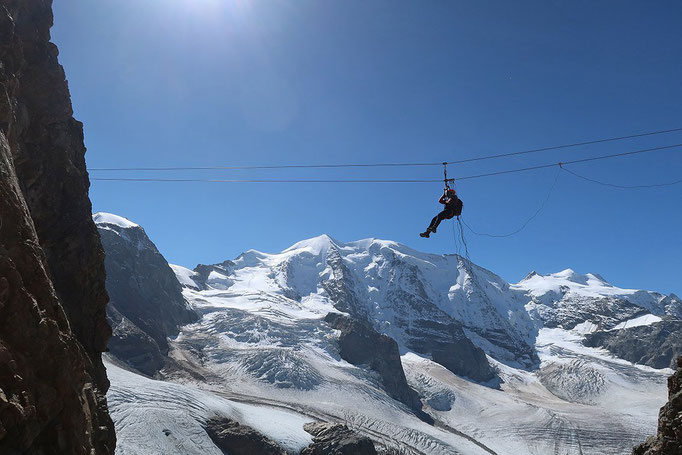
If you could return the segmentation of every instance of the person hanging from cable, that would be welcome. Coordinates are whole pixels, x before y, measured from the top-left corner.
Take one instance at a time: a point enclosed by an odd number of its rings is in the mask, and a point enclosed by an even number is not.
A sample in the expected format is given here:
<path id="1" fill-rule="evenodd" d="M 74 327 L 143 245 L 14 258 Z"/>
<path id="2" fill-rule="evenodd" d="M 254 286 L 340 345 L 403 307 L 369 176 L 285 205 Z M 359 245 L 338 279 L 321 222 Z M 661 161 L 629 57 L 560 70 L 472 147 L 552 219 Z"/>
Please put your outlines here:
<path id="1" fill-rule="evenodd" d="M 441 222 L 446 219 L 451 219 L 456 216 L 460 216 L 463 208 L 463 202 L 458 197 L 455 190 L 450 188 L 446 187 L 442 196 L 440 197 L 439 202 L 445 206 L 443 211 L 434 217 L 426 231 L 420 234 L 421 237 L 429 238 L 431 233 L 437 233 L 437 228 Z"/>

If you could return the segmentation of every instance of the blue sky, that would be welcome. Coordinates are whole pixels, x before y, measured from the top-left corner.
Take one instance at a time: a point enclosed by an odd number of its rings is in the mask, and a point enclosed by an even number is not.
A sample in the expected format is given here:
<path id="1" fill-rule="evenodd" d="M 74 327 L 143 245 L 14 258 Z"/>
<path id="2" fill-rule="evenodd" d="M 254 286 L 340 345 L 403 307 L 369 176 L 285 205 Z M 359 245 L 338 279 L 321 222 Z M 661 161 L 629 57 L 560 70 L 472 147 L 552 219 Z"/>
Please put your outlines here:
<path id="1" fill-rule="evenodd" d="M 69 80 L 76 118 L 84 122 L 88 167 L 189 166 L 400 162 L 453 160 L 682 126 L 682 33 L 679 28 L 680 2 L 574 1 L 350 1 L 160 0 L 56 0 L 53 36 Z M 326 233 L 343 242 L 370 237 L 391 239 L 423 251 L 448 254 L 457 251 L 450 222 L 428 241 L 417 237 L 437 210 L 441 184 L 244 184 L 92 182 L 93 210 L 117 213 L 142 225 L 169 262 L 190 266 L 233 258 L 245 250 L 279 251 L 301 239 Z M 502 240 L 466 234 L 472 260 L 515 283 L 532 270 L 549 274 L 569 267 L 580 272 L 597 272 L 615 285 L 682 294 L 681 185 L 657 189 L 623 190 L 598 186 L 562 173 L 544 211 L 519 234 Z M 556 168 L 462 182 L 457 185 L 467 222 L 480 232 L 501 233 L 515 230 L 539 207 L 555 178 Z M 680 179 L 682 149 L 571 166 L 572 170 L 589 177 L 619 184 L 650 184 Z M 441 168 L 125 173 L 91 172 L 91 177 L 241 178 L 441 178 Z M 680 143 L 682 132 L 667 135 L 454 166 L 449 174 L 461 176 Z"/>

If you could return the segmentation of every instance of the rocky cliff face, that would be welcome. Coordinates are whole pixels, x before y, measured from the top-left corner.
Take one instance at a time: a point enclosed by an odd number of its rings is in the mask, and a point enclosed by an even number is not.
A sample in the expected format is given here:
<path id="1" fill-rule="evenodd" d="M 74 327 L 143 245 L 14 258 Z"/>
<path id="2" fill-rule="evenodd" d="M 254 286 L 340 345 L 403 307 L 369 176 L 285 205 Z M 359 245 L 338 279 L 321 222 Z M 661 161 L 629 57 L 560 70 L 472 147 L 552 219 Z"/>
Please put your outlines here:
<path id="1" fill-rule="evenodd" d="M 107 290 L 111 300 L 107 311 L 114 330 L 109 346 L 112 353 L 146 375 L 152 375 L 162 368 L 169 348 L 167 337 L 177 335 L 179 325 L 196 321 L 198 317 L 187 305 L 182 295 L 182 288 L 167 262 L 147 235 L 142 227 L 123 218 L 112 214 L 99 213 L 94 216 L 106 252 Z"/>
<path id="2" fill-rule="evenodd" d="M 205 427 L 206 431 L 217 446 L 226 453 L 233 455 L 249 455 L 253 454 L 272 455 L 286 455 L 286 452 L 273 441 L 250 427 L 228 418 L 222 417 L 214 417 L 206 422 Z"/>
<path id="3" fill-rule="evenodd" d="M 82 125 L 73 119 L 69 93 L 63 70 L 57 61 L 58 49 L 49 41 L 52 18 L 51 1 L 0 0 L 0 223 L 0 453 L 12 453 L 113 454 L 115 442 L 113 426 L 107 411 L 105 393 L 109 386 L 101 357 L 111 332 L 105 317 L 106 295 L 103 253 L 95 227 L 90 216 L 89 183 L 85 165 Z"/>
<path id="4" fill-rule="evenodd" d="M 607 331 L 600 331 L 586 335 L 584 345 L 591 347 L 604 347 L 615 355 L 632 362 L 646 365 L 656 368 L 676 368 L 676 358 L 682 354 L 682 320 L 674 319 L 667 319 L 647 326 L 643 326 Z"/>
<path id="5" fill-rule="evenodd" d="M 660 409 L 657 435 L 646 442 L 634 448 L 633 455 L 678 455 L 682 454 L 682 357 L 677 357 L 677 370 L 668 380 L 668 387 L 669 391 L 668 395 L 669 401 Z"/>
<path id="6" fill-rule="evenodd" d="M 428 417 L 421 412 L 422 404 L 417 393 L 408 386 L 402 366 L 398 346 L 396 342 L 388 336 L 378 333 L 368 325 L 350 317 L 337 313 L 329 313 L 325 318 L 326 323 L 340 331 L 339 346 L 339 353 L 341 358 L 354 365 L 366 365 L 379 374 L 384 388 L 389 395 L 417 412 L 420 417 L 428 420 Z"/>
<path id="7" fill-rule="evenodd" d="M 302 451 L 300 455 L 376 455 L 377 453 L 373 443 L 369 438 L 357 434 L 344 425 L 340 424 L 332 424 L 324 422 L 312 422 L 304 425 L 305 431 L 313 435 L 313 443 Z"/>

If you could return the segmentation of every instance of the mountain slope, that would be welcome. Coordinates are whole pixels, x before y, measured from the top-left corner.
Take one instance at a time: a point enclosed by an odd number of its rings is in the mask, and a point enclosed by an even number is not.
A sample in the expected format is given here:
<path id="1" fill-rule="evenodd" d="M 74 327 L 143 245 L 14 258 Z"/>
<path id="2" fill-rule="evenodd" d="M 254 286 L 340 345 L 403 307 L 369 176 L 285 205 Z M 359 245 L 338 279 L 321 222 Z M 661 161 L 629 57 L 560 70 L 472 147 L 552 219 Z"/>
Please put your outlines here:
<path id="1" fill-rule="evenodd" d="M 140 226 L 116 215 L 100 212 L 93 216 L 99 232 L 106 255 L 105 263 L 107 274 L 106 285 L 111 300 L 106 312 L 114 331 L 108 347 L 112 353 L 145 374 L 152 375 L 164 367 L 164 357 L 168 351 L 167 337 L 177 335 L 179 326 L 196 321 L 197 316 L 188 306 L 182 294 L 182 288 L 171 268 Z"/>
<path id="2" fill-rule="evenodd" d="M 619 323 L 645 314 L 668 315 L 677 319 L 682 318 L 682 301 L 673 294 L 666 296 L 655 292 L 639 290 L 624 289 L 613 286 L 596 274 L 579 274 L 569 268 L 561 272 L 542 276 L 533 272 L 512 288 L 525 293 L 529 301 L 526 307 L 534 319 L 542 321 L 544 327 L 559 327 L 570 329 L 581 323 L 588 322 L 594 325 L 594 329 L 611 329 Z"/>
<path id="3" fill-rule="evenodd" d="M 524 302 L 517 293 L 510 292 L 509 285 L 493 274 L 467 262 L 459 256 L 443 256 L 423 254 L 393 242 L 371 239 L 343 244 L 325 235 L 298 243 L 278 254 L 268 254 L 250 250 L 234 260 L 211 266 L 199 266 L 191 277 L 197 289 L 228 290 L 249 295 L 256 289 L 278 300 L 287 299 L 292 304 L 310 309 L 313 313 L 335 309 L 366 320 L 380 332 L 390 336 L 398 342 L 402 352 L 413 351 L 431 355 L 453 349 L 458 345 L 469 343 L 472 360 L 487 363 L 467 340 L 471 335 L 485 341 L 481 346 L 501 360 L 528 367 L 538 362 L 531 345 L 534 338 L 534 325 L 524 308 Z M 483 367 L 454 371 L 461 374 L 472 374 L 476 380 L 486 380 L 492 377 L 490 370 Z M 452 363 L 444 360 L 448 367 L 454 368 Z"/>

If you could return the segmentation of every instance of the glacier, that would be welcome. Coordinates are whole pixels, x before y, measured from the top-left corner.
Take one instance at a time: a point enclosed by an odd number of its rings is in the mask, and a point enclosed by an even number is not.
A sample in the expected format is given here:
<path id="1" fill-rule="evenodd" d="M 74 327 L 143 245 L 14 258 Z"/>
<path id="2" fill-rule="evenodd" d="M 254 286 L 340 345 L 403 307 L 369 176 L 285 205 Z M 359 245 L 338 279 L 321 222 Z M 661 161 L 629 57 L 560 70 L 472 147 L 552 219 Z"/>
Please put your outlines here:
<path id="1" fill-rule="evenodd" d="M 342 423 L 372 439 L 380 451 L 438 454 L 622 454 L 655 431 L 658 408 L 666 401 L 665 379 L 672 372 L 622 360 L 603 348 L 584 346 L 584 335 L 601 330 L 617 331 L 656 324 L 681 317 L 679 299 L 654 292 L 615 288 L 597 274 L 579 274 L 570 269 L 550 275 L 531 274 L 515 285 L 457 255 L 426 254 L 391 241 L 370 239 L 344 243 L 324 235 L 296 243 L 278 254 L 249 250 L 235 259 L 191 269 L 171 264 L 188 305 L 200 316 L 198 321 L 182 326 L 177 337 L 169 340 L 169 355 L 178 367 L 161 371 L 154 382 L 107 362 L 114 371 L 109 399 L 125 453 L 142 453 L 142 442 L 120 418 L 144 398 L 152 410 L 156 399 L 172 393 L 204 406 L 184 416 L 173 431 L 175 435 L 201 441 L 201 423 L 218 401 L 224 414 L 234 415 L 235 404 L 256 406 L 264 413 L 289 412 L 291 422 L 322 420 Z M 342 359 L 337 346 L 339 332 L 323 321 L 327 313 L 349 314 L 397 341 L 405 376 L 435 423 L 426 423 L 404 404 L 389 397 L 375 371 L 362 365 L 353 365 Z M 495 380 L 482 380 L 459 373 L 436 355 L 441 347 L 466 342 L 481 350 Z M 298 427 L 289 434 L 300 446 L 288 442 L 287 450 L 296 454 L 307 435 Z M 276 430 L 262 425 L 258 429 L 274 440 L 284 440 Z M 140 380 L 150 392 L 147 398 L 125 394 L 140 389 Z"/>

